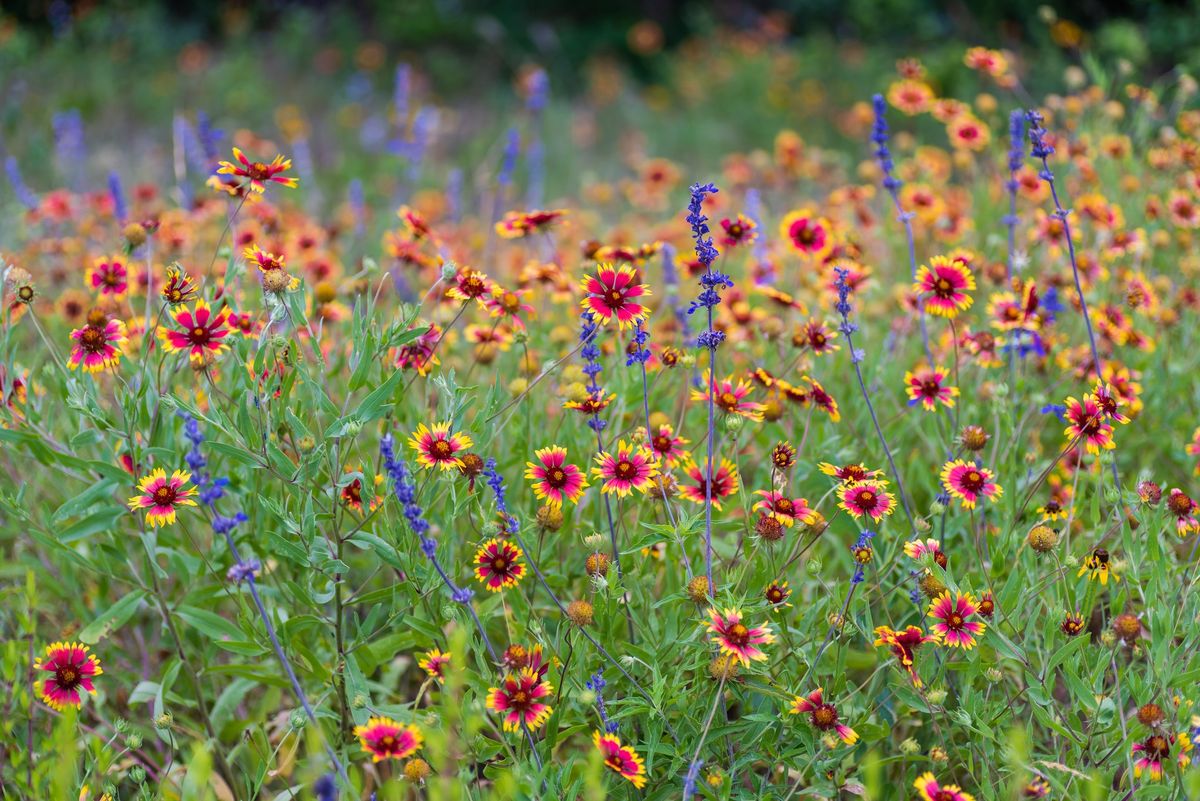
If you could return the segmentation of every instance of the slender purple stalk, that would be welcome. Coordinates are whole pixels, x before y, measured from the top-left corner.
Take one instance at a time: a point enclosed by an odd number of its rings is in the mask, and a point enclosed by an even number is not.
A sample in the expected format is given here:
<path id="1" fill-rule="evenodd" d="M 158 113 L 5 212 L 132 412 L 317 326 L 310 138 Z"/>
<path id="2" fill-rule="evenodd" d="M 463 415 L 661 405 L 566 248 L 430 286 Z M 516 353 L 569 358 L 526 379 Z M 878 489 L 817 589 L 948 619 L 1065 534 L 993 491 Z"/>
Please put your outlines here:
<path id="1" fill-rule="evenodd" d="M 1087 303 L 1083 289 L 1069 220 L 1070 211 L 1063 206 L 1058 195 L 1054 174 L 1049 168 L 1048 159 L 1055 151 L 1054 147 L 1045 141 L 1045 130 L 1042 125 L 1043 116 L 1038 112 L 1031 109 L 1024 115 L 1029 127 L 1029 136 L 1031 144 L 1031 156 L 1041 162 L 1042 168 L 1038 175 L 1049 186 L 1055 209 L 1054 214 L 1062 223 L 1072 269 L 1074 282 L 1090 346 L 1097 381 L 1102 380 L 1102 364 L 1098 349 Z M 1121 485 L 1115 458 L 1110 464 L 1115 487 L 1120 493 Z"/>
<path id="2" fill-rule="evenodd" d="M 873 98 L 873 106 L 875 118 L 871 139 L 875 146 L 875 156 L 883 175 L 882 184 L 890 196 L 899 221 L 903 226 L 906 236 L 912 280 L 916 279 L 918 267 L 915 251 L 915 241 L 912 223 L 913 213 L 904 211 L 899 192 L 904 182 L 895 176 L 894 165 L 888 144 L 889 136 L 886 118 L 886 103 L 882 95 L 876 94 Z M 925 311 L 922 307 L 919 311 L 919 319 L 923 346 L 930 364 L 934 363 L 930 349 Z"/>
<path id="3" fill-rule="evenodd" d="M 312 725 L 319 725 L 315 712 L 283 649 L 272 621 L 258 590 L 256 575 L 261 566 L 257 559 L 242 560 L 232 535 L 233 529 L 248 519 L 244 513 L 239 512 L 231 518 L 216 514 L 215 504 L 223 496 L 227 480 L 222 478 L 212 478 L 206 471 L 207 461 L 200 447 L 205 438 L 196 419 L 188 415 L 182 415 L 185 420 L 185 436 L 192 445 L 184 460 L 192 471 L 194 483 L 200 489 L 199 498 L 212 515 L 211 525 L 215 533 L 222 535 L 235 562 L 226 573 L 229 580 L 239 583 L 245 582 L 260 618 L 264 624 L 276 656 L 283 668 L 295 695 Z M 346 771 L 332 746 L 325 741 L 325 749 L 336 771 L 349 792 L 353 793 L 354 789 Z"/>
<path id="4" fill-rule="evenodd" d="M 707 424 L 707 467 L 705 483 L 705 573 L 710 597 L 714 594 L 712 531 L 712 481 L 714 470 L 716 351 L 725 338 L 725 333 L 714 329 L 714 307 L 721 302 L 720 289 L 733 287 L 733 283 L 729 275 L 713 270 L 712 265 L 720 253 L 713 244 L 707 217 L 703 214 L 703 203 L 706 197 L 719 191 L 713 183 L 702 184 L 693 184 L 686 220 L 691 225 L 697 258 L 706 270 L 699 280 L 703 290 L 688 309 L 689 315 L 702 307 L 706 309 L 707 327 L 697 338 L 697 345 L 709 350 L 709 360 Z"/>

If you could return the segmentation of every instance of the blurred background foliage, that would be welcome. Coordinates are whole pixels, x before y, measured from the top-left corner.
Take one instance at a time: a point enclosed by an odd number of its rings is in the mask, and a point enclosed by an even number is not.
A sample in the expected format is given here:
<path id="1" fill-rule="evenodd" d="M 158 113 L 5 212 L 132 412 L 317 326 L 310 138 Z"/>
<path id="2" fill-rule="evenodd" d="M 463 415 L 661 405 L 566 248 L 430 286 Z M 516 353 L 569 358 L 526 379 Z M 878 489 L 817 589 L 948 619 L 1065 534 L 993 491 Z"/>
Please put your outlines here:
<path id="1" fill-rule="evenodd" d="M 42 186 L 64 183 L 73 170 L 87 169 L 92 188 L 114 169 L 130 180 L 156 180 L 173 162 L 172 119 L 204 112 L 228 134 L 250 129 L 283 150 L 303 138 L 326 196 L 341 196 L 350 179 L 389 169 L 388 136 L 413 120 L 395 120 L 396 68 L 412 65 L 411 109 L 437 109 L 432 152 L 473 168 L 493 170 L 530 70 L 542 67 L 550 77 L 551 103 L 542 119 L 551 198 L 594 180 L 611 180 L 632 162 L 631 153 L 666 156 L 685 167 L 712 169 L 728 154 L 770 150 L 778 131 L 791 127 L 812 146 L 860 152 L 865 142 L 846 124 L 848 110 L 895 80 L 898 59 L 918 56 L 941 96 L 967 97 L 993 90 L 962 64 L 964 46 L 983 45 L 1012 52 L 1030 96 L 1062 89 L 1064 68 L 1083 64 L 1092 80 L 1116 92 L 1127 78 L 1149 83 L 1200 71 L 1200 41 L 1191 35 L 1200 2 L 1058 2 L 1052 7 L 1033 0 L 937 3 L 914 0 L 792 0 L 775 4 L 740 2 L 481 0 L 358 0 L 354 2 L 87 2 L 7 0 L 0 12 L 0 154 L 18 157 L 26 179 Z M 63 164 L 54 147 L 54 115 L 78 109 L 89 145 L 86 167 Z M 444 181 L 446 176 L 425 170 L 424 183 Z"/>

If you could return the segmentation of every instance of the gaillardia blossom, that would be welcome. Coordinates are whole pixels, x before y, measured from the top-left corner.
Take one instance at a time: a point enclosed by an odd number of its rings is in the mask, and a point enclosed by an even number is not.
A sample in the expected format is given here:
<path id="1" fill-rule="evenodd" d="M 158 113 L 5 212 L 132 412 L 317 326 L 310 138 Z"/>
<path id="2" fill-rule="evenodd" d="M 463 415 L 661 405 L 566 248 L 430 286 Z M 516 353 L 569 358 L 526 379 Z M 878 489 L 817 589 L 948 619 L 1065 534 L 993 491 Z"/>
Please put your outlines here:
<path id="1" fill-rule="evenodd" d="M 920 645 L 937 641 L 937 635 L 927 635 L 917 626 L 910 625 L 901 631 L 896 631 L 887 626 L 880 626 L 875 629 L 876 639 L 873 644 L 877 647 L 882 646 L 888 646 L 900 662 L 907 671 L 914 686 L 919 687 L 923 685 L 915 668 L 915 651 Z"/>
<path id="2" fill-rule="evenodd" d="M 678 491 L 680 496 L 694 503 L 705 504 L 707 499 L 711 494 L 712 508 L 722 510 L 721 499 L 732 495 L 738 491 L 739 485 L 738 471 L 734 463 L 727 459 L 722 459 L 721 464 L 717 467 L 709 489 L 709 483 L 700 465 L 693 463 L 687 467 L 686 472 L 692 483 L 679 486 Z"/>
<path id="3" fill-rule="evenodd" d="M 117 319 L 110 319 L 101 325 L 89 324 L 72 331 L 70 335 L 74 342 L 68 363 L 72 369 L 82 366 L 85 371 L 94 373 L 119 363 L 122 353 L 119 347 L 126 341 L 126 330 L 124 322 Z"/>
<path id="4" fill-rule="evenodd" d="M 603 480 L 601 488 L 602 494 L 614 493 L 621 497 L 629 496 L 634 490 L 641 492 L 647 491 L 658 472 L 652 452 L 643 446 L 633 446 L 620 439 L 613 452 L 601 451 L 594 456 L 598 466 L 593 468 L 593 473 Z"/>
<path id="5" fill-rule="evenodd" d="M 753 509 L 767 514 L 789 528 L 793 526 L 797 519 L 806 524 L 812 523 L 816 519 L 814 510 L 810 508 L 806 499 L 802 498 L 788 498 L 782 492 L 775 490 L 760 490 L 755 493 L 765 499 L 754 504 Z"/>
<path id="6" fill-rule="evenodd" d="M 88 284 L 102 296 L 109 296 L 116 301 L 122 299 L 128 291 L 128 274 L 127 269 L 121 260 L 115 257 L 97 258 L 88 272 Z"/>
<path id="7" fill-rule="evenodd" d="M 630 266 L 617 267 L 610 264 L 601 264 L 594 275 L 588 276 L 583 283 L 583 290 L 588 294 L 581 302 L 582 309 L 591 313 L 606 324 L 616 317 L 619 327 L 623 329 L 644 318 L 648 308 L 635 300 L 650 294 L 647 285 L 636 283 L 637 272 Z"/>
<path id="8" fill-rule="evenodd" d="M 460 467 L 462 455 L 475 443 L 468 435 L 458 432 L 450 433 L 450 421 L 436 423 L 430 428 L 420 423 L 408 441 L 410 446 L 417 454 L 417 462 L 427 469 L 436 467 L 444 471 Z"/>
<path id="9" fill-rule="evenodd" d="M 566 499 L 576 503 L 587 486 L 585 475 L 579 467 L 566 463 L 567 448 L 559 446 L 552 446 L 534 451 L 539 463 L 527 462 L 525 477 L 531 481 L 536 497 L 545 500 L 548 505 L 560 507 Z"/>
<path id="10" fill-rule="evenodd" d="M 789 706 L 788 711 L 792 714 L 808 714 L 811 724 L 820 731 L 834 730 L 844 743 L 852 745 L 858 741 L 859 736 L 852 728 L 840 722 L 836 708 L 823 699 L 823 688 L 819 688 L 805 696 L 796 696 Z"/>
<path id="11" fill-rule="evenodd" d="M 496 592 L 506 588 L 516 586 L 526 573 L 526 565 L 522 562 L 523 554 L 520 548 L 508 541 L 494 538 L 484 543 L 476 553 L 473 561 L 475 565 L 474 573 L 476 577 L 489 591 Z"/>
<path id="12" fill-rule="evenodd" d="M 519 731 L 523 725 L 530 730 L 535 730 L 546 722 L 554 710 L 543 700 L 551 696 L 553 687 L 531 668 L 525 667 L 517 673 L 506 673 L 501 686 L 488 689 L 486 708 L 501 715 L 503 728 L 507 731 Z"/>
<path id="13" fill-rule="evenodd" d="M 614 734 L 609 734 L 596 730 L 593 734 L 593 741 L 596 748 L 601 752 L 605 764 L 608 768 L 629 781 L 638 789 L 643 789 L 647 782 L 647 776 L 643 760 L 634 749 L 628 746 L 622 745 L 620 738 Z"/>
<path id="14" fill-rule="evenodd" d="M 973 796 L 963 791 L 956 785 L 940 785 L 932 772 L 926 772 L 917 778 L 914 784 L 920 795 L 920 801 L 975 801 Z"/>
<path id="15" fill-rule="evenodd" d="M 941 481 L 944 488 L 950 495 L 959 500 L 964 508 L 973 509 L 980 498 L 993 501 L 1002 496 L 1003 490 L 994 480 L 994 475 L 990 469 L 960 459 L 945 463 L 941 472 Z"/>
<path id="16" fill-rule="evenodd" d="M 256 193 L 264 193 L 266 182 L 273 182 L 284 186 L 293 188 L 298 185 L 298 179 L 282 175 L 292 167 L 292 161 L 278 154 L 269 164 L 258 162 L 251 162 L 238 147 L 233 147 L 233 155 L 237 162 L 221 161 L 217 173 L 234 176 Z"/>
<path id="17" fill-rule="evenodd" d="M 47 706 L 60 711 L 68 707 L 80 707 L 82 703 L 81 690 L 94 695 L 96 691 L 92 680 L 103 673 L 99 661 L 94 654 L 89 653 L 89 647 L 79 642 L 57 642 L 47 646 L 44 657 L 38 658 L 34 664 L 34 671 L 51 674 L 38 683 L 38 695 Z"/>
<path id="18" fill-rule="evenodd" d="M 718 646 L 721 652 L 739 660 L 744 666 L 749 666 L 752 660 L 762 661 L 767 659 L 766 653 L 756 646 L 773 643 L 775 638 L 767 624 L 751 627 L 742 622 L 742 615 L 739 610 L 725 609 L 723 615 L 715 608 L 710 608 L 708 612 L 710 619 L 705 625 L 711 635 L 710 640 Z"/>
<path id="19" fill-rule="evenodd" d="M 1089 453 L 1096 455 L 1103 449 L 1115 449 L 1115 443 L 1112 437 L 1113 427 L 1106 420 L 1105 412 L 1091 395 L 1085 395 L 1082 401 L 1069 396 L 1065 402 L 1068 425 L 1063 434 L 1072 441 L 1081 440 Z"/>
<path id="20" fill-rule="evenodd" d="M 196 301 L 192 308 L 182 307 L 173 313 L 173 319 L 179 330 L 163 327 L 157 329 L 159 337 L 163 340 L 164 348 L 169 352 L 188 350 L 192 358 L 203 358 L 207 355 L 222 353 L 228 346 L 222 341 L 234 330 L 227 325 L 229 317 L 229 309 L 223 306 L 215 315 L 206 301 L 201 299 Z"/>
<path id="21" fill-rule="evenodd" d="M 976 644 L 976 637 L 982 635 L 986 628 L 986 623 L 969 619 L 979 612 L 979 605 L 970 594 L 959 594 L 953 599 L 949 592 L 944 592 L 929 606 L 928 615 L 938 621 L 930 628 L 947 647 L 959 647 L 969 650 Z"/>
<path id="22" fill-rule="evenodd" d="M 906 392 L 910 400 L 909 405 L 919 404 L 928 411 L 935 411 L 939 403 L 948 408 L 952 408 L 960 392 L 959 388 L 946 385 L 948 370 L 943 367 L 922 367 L 905 375 Z"/>
<path id="23" fill-rule="evenodd" d="M 705 380 L 708 390 L 692 389 L 691 400 L 706 403 L 709 399 L 709 392 L 713 393 L 713 400 L 716 408 L 723 413 L 737 415 L 756 421 L 761 421 L 764 407 L 760 404 L 746 400 L 753 388 L 750 383 L 740 380 L 735 385 L 732 376 L 716 382 L 710 373 L 705 373 Z"/>
<path id="24" fill-rule="evenodd" d="M 922 265 L 916 275 L 914 291 L 921 297 L 925 311 L 933 315 L 952 319 L 972 305 L 974 299 L 967 293 L 976 289 L 975 280 L 969 269 L 962 263 L 943 256 L 933 256 L 928 265 Z"/>
<path id="25" fill-rule="evenodd" d="M 793 211 L 784 217 L 780 224 L 779 230 L 781 238 L 800 254 L 811 258 L 823 255 L 832 247 L 829 222 L 823 218 L 817 216 L 809 209 L 805 208 Z"/>
<path id="26" fill-rule="evenodd" d="M 451 653 L 441 651 L 435 647 L 424 654 L 418 662 L 418 666 L 430 677 L 442 684 L 445 679 L 445 669 L 451 660 Z"/>
<path id="27" fill-rule="evenodd" d="M 887 492 L 883 484 L 878 481 L 869 480 L 851 484 L 843 484 L 838 489 L 839 506 L 856 519 L 867 516 L 877 523 L 885 516 L 892 514 L 895 509 L 895 497 Z"/>
<path id="28" fill-rule="evenodd" d="M 177 508 L 184 505 L 191 506 L 197 505 L 193 498 L 197 493 L 196 487 L 185 487 L 191 478 L 190 472 L 177 470 L 168 478 L 164 469 L 158 468 L 140 480 L 137 488 L 139 493 L 128 500 L 128 506 L 133 511 L 146 509 L 146 524 L 150 526 L 164 526 L 175 522 Z"/>
<path id="29" fill-rule="evenodd" d="M 355 727 L 354 734 L 359 740 L 363 750 L 372 756 L 372 762 L 379 762 L 388 759 L 404 759 L 412 755 L 422 746 L 423 736 L 418 728 L 411 724 L 402 724 L 388 717 L 370 717 L 366 724 Z"/>
<path id="30" fill-rule="evenodd" d="M 1132 756 L 1137 757 L 1134 767 L 1135 778 L 1139 778 L 1147 772 L 1151 780 L 1157 781 L 1163 778 L 1163 763 L 1170 759 L 1172 745 L 1179 745 L 1179 751 L 1175 758 L 1180 768 L 1186 767 L 1191 761 L 1190 752 L 1193 746 L 1189 733 L 1185 731 L 1175 735 L 1170 735 L 1164 732 L 1155 731 L 1146 739 L 1131 746 Z"/>

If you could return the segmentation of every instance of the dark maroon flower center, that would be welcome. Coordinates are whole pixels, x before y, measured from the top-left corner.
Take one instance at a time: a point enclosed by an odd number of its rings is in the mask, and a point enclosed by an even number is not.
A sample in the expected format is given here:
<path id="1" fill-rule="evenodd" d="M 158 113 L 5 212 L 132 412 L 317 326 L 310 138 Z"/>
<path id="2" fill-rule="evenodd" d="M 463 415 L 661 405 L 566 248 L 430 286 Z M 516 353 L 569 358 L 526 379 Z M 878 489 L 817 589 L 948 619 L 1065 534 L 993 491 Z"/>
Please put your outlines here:
<path id="1" fill-rule="evenodd" d="M 972 469 L 963 474 L 961 481 L 963 488 L 972 492 L 978 492 L 984 487 L 984 478 L 980 471 Z"/>
<path id="2" fill-rule="evenodd" d="M 64 690 L 70 690 L 74 689 L 80 685 L 82 680 L 81 673 L 74 665 L 68 664 L 60 665 L 55 671 L 55 682 Z"/>
<path id="3" fill-rule="evenodd" d="M 553 468 L 547 472 L 546 480 L 553 488 L 560 488 L 566 484 L 566 473 L 560 468 Z"/>
<path id="4" fill-rule="evenodd" d="M 176 490 L 168 485 L 164 485 L 153 492 L 154 501 L 157 505 L 164 506 L 172 504 L 177 499 L 177 494 Z"/>
<path id="5" fill-rule="evenodd" d="M 452 448 L 449 442 L 443 439 L 439 439 L 434 441 L 431 447 L 431 451 L 436 458 L 443 459 L 448 458 L 452 453 Z"/>
<path id="6" fill-rule="evenodd" d="M 628 460 L 623 459 L 616 462 L 614 469 L 614 473 L 616 477 L 622 480 L 632 480 L 637 474 L 637 468 L 635 464 Z"/>
<path id="7" fill-rule="evenodd" d="M 1154 761 L 1160 761 L 1168 757 L 1170 753 L 1170 745 L 1166 738 L 1160 735 L 1153 735 L 1145 741 L 1144 746 L 1148 757 Z"/>
<path id="8" fill-rule="evenodd" d="M 927 379 L 921 383 L 921 391 L 924 396 L 930 398 L 936 398 L 940 393 L 940 386 L 939 382 L 933 379 Z"/>
<path id="9" fill-rule="evenodd" d="M 937 279 L 934 285 L 934 290 L 935 294 L 942 298 L 948 298 L 952 296 L 954 288 L 951 282 L 946 277 L 942 277 Z"/>
<path id="10" fill-rule="evenodd" d="M 749 643 L 750 633 L 747 627 L 740 623 L 736 623 L 726 633 L 727 640 L 740 647 L 744 647 Z"/>
<path id="11" fill-rule="evenodd" d="M 605 293 L 604 298 L 607 305 L 612 308 L 619 308 L 624 305 L 625 297 L 621 291 L 615 289 L 610 289 Z"/>
<path id="12" fill-rule="evenodd" d="M 815 708 L 811 714 L 811 721 L 816 728 L 823 730 L 827 730 L 836 725 L 838 718 L 837 712 L 833 706 L 827 703 L 823 703 Z"/>
<path id="13" fill-rule="evenodd" d="M 963 627 L 965 622 L 963 616 L 957 612 L 953 612 L 947 617 L 946 624 L 951 630 L 961 630 Z"/>
<path id="14" fill-rule="evenodd" d="M 251 179 L 260 181 L 267 179 L 272 175 L 267 165 L 260 162 L 255 162 L 246 169 L 247 174 Z"/>
<path id="15" fill-rule="evenodd" d="M 105 347 L 107 339 L 104 329 L 97 326 L 87 326 L 80 336 L 79 341 L 82 348 L 86 351 L 93 353 L 101 352 Z"/>

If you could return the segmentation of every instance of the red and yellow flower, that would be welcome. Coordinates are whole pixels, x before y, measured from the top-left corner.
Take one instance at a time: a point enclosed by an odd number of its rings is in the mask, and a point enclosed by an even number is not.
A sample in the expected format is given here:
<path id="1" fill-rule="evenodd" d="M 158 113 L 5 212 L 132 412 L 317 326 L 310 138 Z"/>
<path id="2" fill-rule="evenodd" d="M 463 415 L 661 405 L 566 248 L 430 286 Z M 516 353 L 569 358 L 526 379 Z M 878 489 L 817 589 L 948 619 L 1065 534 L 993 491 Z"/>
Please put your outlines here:
<path id="1" fill-rule="evenodd" d="M 973 796 L 965 792 L 957 785 L 940 785 L 932 772 L 926 772 L 917 778 L 913 785 L 919 791 L 920 801 L 975 801 Z"/>
<path id="2" fill-rule="evenodd" d="M 366 724 L 355 727 L 353 733 L 358 738 L 364 752 L 372 756 L 372 762 L 376 763 L 388 759 L 406 759 L 422 747 L 423 735 L 417 727 L 411 724 L 402 724 L 388 717 L 370 717 Z"/>
<path id="3" fill-rule="evenodd" d="M 704 625 L 711 634 L 710 641 L 717 645 L 721 653 L 737 659 L 745 666 L 749 666 L 752 661 L 763 661 L 767 659 L 767 654 L 757 646 L 773 643 L 775 638 L 767 624 L 756 626 L 747 626 L 743 621 L 741 611 L 734 609 L 724 609 L 723 614 L 714 607 L 708 610 L 710 620 Z"/>
<path id="4" fill-rule="evenodd" d="M 856 519 L 867 516 L 877 523 L 895 510 L 895 497 L 885 489 L 884 484 L 878 481 L 868 480 L 862 482 L 841 485 L 837 491 L 840 507 Z"/>
<path id="5" fill-rule="evenodd" d="M 946 463 L 941 472 L 941 481 L 944 488 L 952 497 L 957 498 L 965 509 L 973 509 L 980 498 L 994 501 L 1003 495 L 1002 487 L 995 482 L 993 471 L 976 463 L 958 459 Z"/>
<path id="6" fill-rule="evenodd" d="M 431 678 L 435 679 L 439 683 L 444 683 L 446 666 L 450 663 L 452 657 L 451 653 L 441 651 L 436 647 L 423 654 L 417 665 Z"/>
<path id="7" fill-rule="evenodd" d="M 1071 440 L 1082 442 L 1089 453 L 1097 456 L 1101 449 L 1115 449 L 1112 425 L 1106 422 L 1104 413 L 1100 406 L 1091 395 L 1085 395 L 1081 401 L 1069 396 L 1065 402 L 1068 425 L 1063 434 Z"/>
<path id="8" fill-rule="evenodd" d="M 552 694 L 553 689 L 549 682 L 543 680 L 535 670 L 525 667 L 514 673 L 506 673 L 501 686 L 489 689 L 486 704 L 488 709 L 501 715 L 503 728 L 507 731 L 519 731 L 523 726 L 532 731 L 541 727 L 554 711 L 544 700 Z"/>
<path id="9" fill-rule="evenodd" d="M 74 342 L 68 363 L 71 369 L 75 369 L 81 366 L 87 372 L 95 373 L 109 367 L 116 367 L 120 361 L 122 354 L 121 346 L 126 342 L 126 328 L 124 323 L 117 319 L 110 319 L 101 324 L 88 324 L 71 332 L 70 337 Z"/>
<path id="10" fill-rule="evenodd" d="M 583 281 L 583 291 L 588 294 L 581 302 L 582 309 L 590 312 L 605 324 L 616 318 L 619 328 L 624 329 L 645 318 L 648 308 L 635 299 L 650 295 L 648 285 L 637 283 L 637 273 L 632 267 L 625 265 L 618 267 L 611 264 L 600 264 L 595 275 L 590 275 Z"/>
<path id="11" fill-rule="evenodd" d="M 248 186 L 252 192 L 263 194 L 267 181 L 293 188 L 298 185 L 298 179 L 282 175 L 292 167 L 292 161 L 277 154 L 270 164 L 249 160 L 239 148 L 234 147 L 232 152 L 237 163 L 221 160 L 217 174 L 230 175 L 239 180 L 243 186 Z"/>
<path id="12" fill-rule="evenodd" d="M 704 380 L 707 390 L 693 389 L 691 393 L 691 400 L 699 402 L 707 402 L 711 396 L 716 409 L 723 413 L 741 416 L 758 422 L 763 419 L 764 405 L 747 400 L 753 388 L 749 382 L 739 379 L 735 384 L 732 375 L 716 382 L 710 373 L 706 372 Z"/>
<path id="13" fill-rule="evenodd" d="M 603 756 L 604 763 L 608 768 L 629 781 L 638 789 L 644 788 L 647 782 L 646 771 L 643 760 L 633 748 L 622 744 L 618 736 L 596 730 L 593 734 L 593 743 Z"/>
<path id="14" fill-rule="evenodd" d="M 877 647 L 884 646 L 888 647 L 908 673 L 911 680 L 916 687 L 923 686 L 915 667 L 915 657 L 916 649 L 923 644 L 937 642 L 937 637 L 933 635 L 927 635 L 921 628 L 911 625 L 900 631 L 894 630 L 887 626 L 880 626 L 875 629 L 876 639 L 873 644 Z"/>
<path id="15" fill-rule="evenodd" d="M 834 705 L 827 703 L 823 698 L 823 688 L 818 688 L 807 695 L 796 696 L 789 706 L 788 711 L 792 714 L 807 714 L 812 725 L 820 731 L 835 731 L 845 744 L 852 745 L 858 741 L 859 737 L 853 729 L 839 721 L 838 713 Z"/>
<path id="16" fill-rule="evenodd" d="M 139 494 L 130 498 L 127 503 L 131 511 L 146 510 L 145 523 L 150 526 L 164 526 L 175 522 L 177 509 L 181 506 L 197 506 L 196 501 L 192 499 L 198 492 L 195 487 L 186 487 L 191 477 L 190 473 L 178 469 L 169 478 L 163 468 L 157 468 L 140 480 L 137 487 Z"/>
<path id="17" fill-rule="evenodd" d="M 699 464 L 693 463 L 686 468 L 686 473 L 693 483 L 680 485 L 677 492 L 680 496 L 694 503 L 705 504 L 711 494 L 712 509 L 722 510 L 721 500 L 736 493 L 739 487 L 739 475 L 736 465 L 728 459 L 722 459 L 720 464 L 716 467 L 715 474 L 710 484 L 706 477 L 706 471 Z"/>
<path id="18" fill-rule="evenodd" d="M 791 212 L 784 217 L 780 225 L 780 236 L 797 252 L 809 258 L 818 258 L 826 254 L 833 247 L 829 221 L 815 214 L 811 209 L 803 208 Z"/>
<path id="19" fill-rule="evenodd" d="M 641 492 L 647 491 L 658 472 L 653 453 L 644 446 L 628 444 L 623 440 L 619 440 L 613 452 L 603 451 L 596 454 L 595 459 L 597 466 L 592 469 L 594 474 L 603 480 L 601 491 L 606 494 L 614 493 L 621 497 L 629 496 L 634 490 Z"/>
<path id="20" fill-rule="evenodd" d="M 157 329 L 165 350 L 169 352 L 188 351 L 193 359 L 202 359 L 206 356 L 221 353 L 229 347 L 223 340 L 234 330 L 228 326 L 229 312 L 228 307 L 223 307 L 214 314 L 208 303 L 201 298 L 195 302 L 192 308 L 182 307 L 173 313 L 173 320 L 180 330 L 163 327 Z"/>
<path id="21" fill-rule="evenodd" d="M 942 643 L 949 647 L 959 647 L 969 650 L 975 646 L 977 636 L 981 636 L 986 629 L 986 624 L 980 621 L 969 619 L 979 612 L 979 605 L 970 594 L 958 594 L 954 597 L 947 591 L 938 596 L 928 609 L 928 616 L 938 621 L 930 627 Z"/>
<path id="22" fill-rule="evenodd" d="M 523 551 L 510 541 L 493 538 L 484 543 L 475 554 L 473 561 L 475 565 L 474 571 L 476 579 L 489 591 L 496 592 L 516 586 L 526 574 L 526 567 L 523 561 Z"/>
<path id="23" fill-rule="evenodd" d="M 577 502 L 584 490 L 588 486 L 584 472 L 577 466 L 566 463 L 567 448 L 559 446 L 552 446 L 534 451 L 538 463 L 527 462 L 525 477 L 531 481 L 536 497 L 545 500 L 547 504 L 556 507 L 561 507 L 564 501 Z"/>
<path id="24" fill-rule="evenodd" d="M 976 289 L 975 280 L 969 268 L 963 263 L 944 256 L 933 256 L 927 265 L 923 265 L 919 268 L 914 284 L 913 291 L 921 298 L 925 311 L 933 315 L 952 319 L 972 305 L 974 299 L 967 293 Z"/>
<path id="25" fill-rule="evenodd" d="M 449 420 L 433 424 L 431 428 L 422 423 L 416 429 L 408 441 L 409 446 L 417 453 L 417 462 L 427 469 L 437 467 L 444 471 L 462 466 L 461 457 L 473 444 L 473 440 L 467 435 L 459 432 L 451 433 Z"/>
<path id="26" fill-rule="evenodd" d="M 49 675 L 37 683 L 38 695 L 47 706 L 60 711 L 68 707 L 80 707 L 82 703 L 81 691 L 96 695 L 93 679 L 103 673 L 98 658 L 89 652 L 88 646 L 78 642 L 56 642 L 46 647 L 44 655 L 34 662 L 34 671 Z"/>
<path id="27" fill-rule="evenodd" d="M 1132 746 L 1132 756 L 1138 758 L 1134 764 L 1134 774 L 1137 779 L 1148 772 L 1150 780 L 1157 781 L 1163 778 L 1163 763 L 1170 760 L 1172 746 L 1179 746 L 1176 761 L 1180 768 L 1186 767 L 1191 761 L 1190 752 L 1194 746 L 1188 732 L 1181 732 L 1175 735 L 1155 731 L 1147 739 Z"/>
<path id="28" fill-rule="evenodd" d="M 919 404 L 928 411 L 935 411 L 939 403 L 948 408 L 952 408 L 960 392 L 959 388 L 946 385 L 949 372 L 946 367 L 920 367 L 915 371 L 905 373 L 906 392 L 910 400 L 909 405 Z"/>
<path id="29" fill-rule="evenodd" d="M 753 509 L 767 514 L 789 528 L 793 526 L 797 519 L 806 524 L 812 523 L 816 518 L 814 510 L 810 508 L 806 499 L 802 498 L 788 498 L 781 491 L 773 490 L 760 490 L 754 493 L 764 499 L 756 503 Z"/>
<path id="30" fill-rule="evenodd" d="M 93 289 L 99 293 L 101 297 L 108 296 L 117 301 L 126 295 L 129 286 L 127 269 L 123 262 L 117 257 L 96 258 L 88 272 L 87 281 Z"/>

